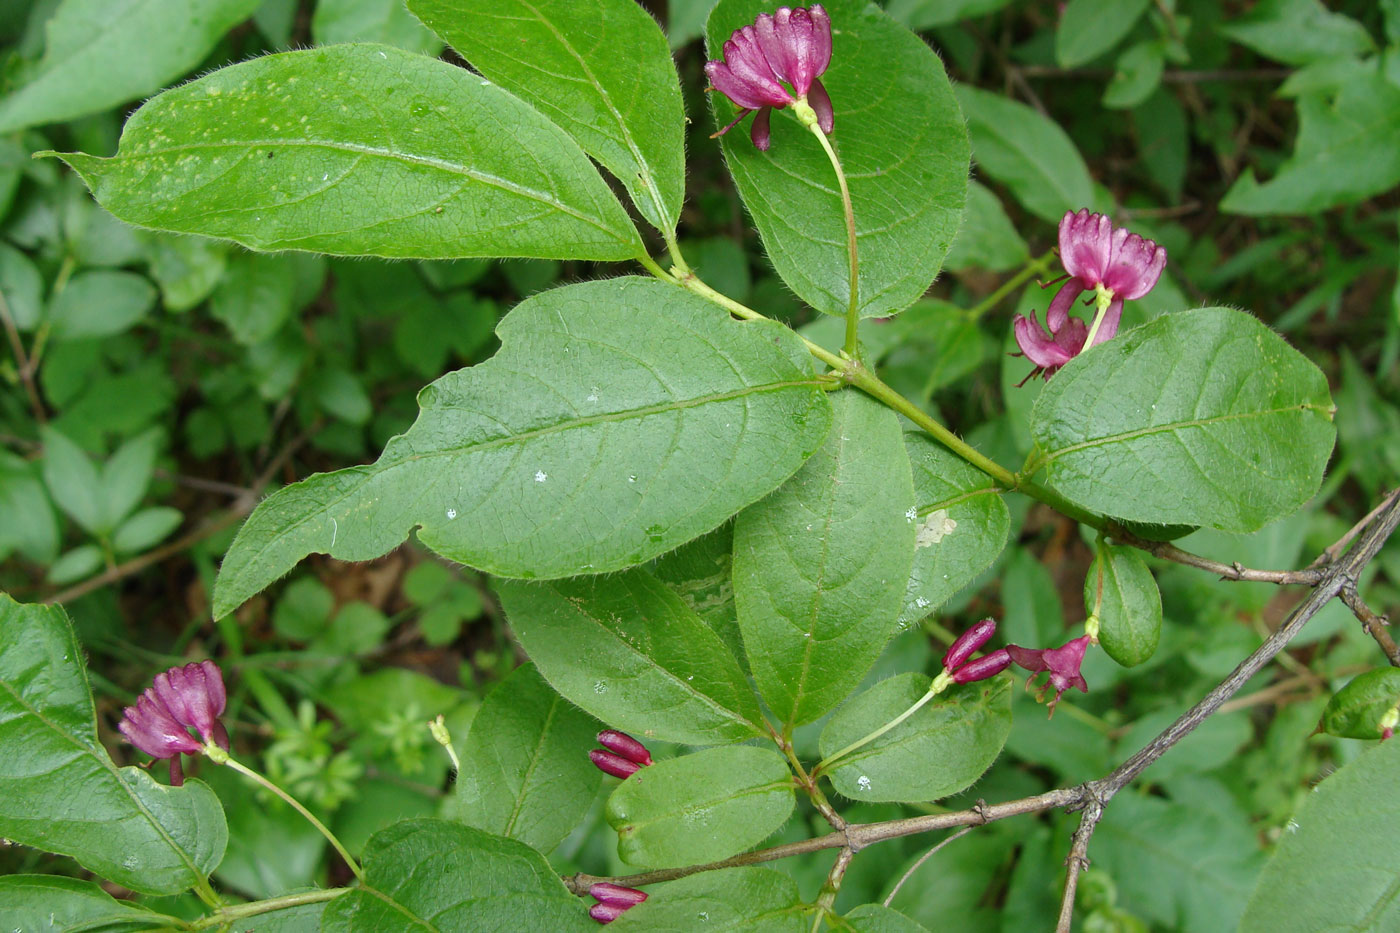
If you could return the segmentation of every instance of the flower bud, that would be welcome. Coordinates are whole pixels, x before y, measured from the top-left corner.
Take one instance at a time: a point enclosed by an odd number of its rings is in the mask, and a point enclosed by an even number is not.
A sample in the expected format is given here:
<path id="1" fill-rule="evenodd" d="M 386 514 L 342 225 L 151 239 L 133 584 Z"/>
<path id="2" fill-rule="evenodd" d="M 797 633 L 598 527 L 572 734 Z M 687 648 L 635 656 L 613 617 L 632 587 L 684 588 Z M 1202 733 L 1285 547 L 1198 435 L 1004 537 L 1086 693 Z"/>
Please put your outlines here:
<path id="1" fill-rule="evenodd" d="M 630 906 L 600 902 L 589 909 L 589 917 L 602 924 L 607 924 L 621 916 Z"/>
<path id="2" fill-rule="evenodd" d="M 597 734 L 597 741 L 606 749 L 631 761 L 643 766 L 652 764 L 652 760 L 648 750 L 640 741 L 625 733 L 615 730 L 605 730 Z"/>
<path id="3" fill-rule="evenodd" d="M 648 895 L 640 890 L 607 882 L 598 882 L 589 888 L 589 895 L 601 902 L 626 907 L 634 906 L 646 900 Z"/>
<path id="4" fill-rule="evenodd" d="M 591 760 L 598 769 L 610 775 L 624 780 L 632 775 L 642 766 L 638 763 L 611 752 L 596 748 L 588 753 Z"/>
<path id="5" fill-rule="evenodd" d="M 975 624 L 956 639 L 945 654 L 942 664 L 945 670 L 953 673 L 961 666 L 993 636 L 997 624 L 989 617 Z"/>
<path id="6" fill-rule="evenodd" d="M 1007 668 L 1011 663 L 1011 657 L 1006 649 L 1000 649 L 983 657 L 967 662 L 951 674 L 951 680 L 958 684 L 965 684 L 987 679 L 994 676 Z"/>

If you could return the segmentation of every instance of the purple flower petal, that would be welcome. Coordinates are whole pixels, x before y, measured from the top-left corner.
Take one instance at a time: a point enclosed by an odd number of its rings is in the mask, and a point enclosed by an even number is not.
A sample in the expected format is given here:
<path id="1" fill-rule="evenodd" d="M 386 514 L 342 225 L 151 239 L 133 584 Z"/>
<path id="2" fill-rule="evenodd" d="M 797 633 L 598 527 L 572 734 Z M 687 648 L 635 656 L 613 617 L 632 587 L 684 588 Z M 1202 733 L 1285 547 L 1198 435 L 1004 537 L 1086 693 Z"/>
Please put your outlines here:
<path id="1" fill-rule="evenodd" d="M 1059 251 L 1064 268 L 1073 276 L 1079 278 L 1086 288 L 1090 288 L 1102 281 L 1112 255 L 1113 229 L 1108 217 L 1083 209 L 1078 212 L 1066 212 L 1059 225 Z"/>
<path id="2" fill-rule="evenodd" d="M 960 667 L 995 634 L 996 622 L 988 617 L 976 623 L 956 639 L 945 654 L 942 663 L 945 670 L 955 671 Z"/>
<path id="3" fill-rule="evenodd" d="M 834 129 L 834 111 L 830 96 L 820 80 L 814 80 L 808 95 L 808 101 L 817 116 L 819 126 L 825 134 L 830 135 Z"/>
<path id="4" fill-rule="evenodd" d="M 1012 663 L 1011 658 L 1007 649 L 999 649 L 983 657 L 970 661 L 958 668 L 951 676 L 952 681 L 959 684 L 965 684 L 987 679 L 1003 671 Z"/>
<path id="5" fill-rule="evenodd" d="M 620 916 L 630 907 L 620 905 L 603 903 L 599 902 L 589 909 L 589 917 L 602 924 L 608 924 Z"/>
<path id="6" fill-rule="evenodd" d="M 170 758 L 180 753 L 198 753 L 202 747 L 169 712 L 157 697 L 153 690 L 148 688 L 138 699 L 136 705 L 127 707 L 118 728 L 131 744 L 155 758 Z"/>
<path id="7" fill-rule="evenodd" d="M 1015 317 L 1013 324 L 1016 340 L 1022 353 L 1038 367 L 1046 369 L 1057 368 L 1068 362 L 1074 356 L 1061 347 L 1041 328 L 1034 312 L 1029 319 L 1019 315 Z"/>
<path id="8" fill-rule="evenodd" d="M 1167 258 L 1166 250 L 1155 243 L 1125 229 L 1120 228 L 1114 231 L 1112 256 L 1104 274 L 1104 285 L 1112 291 L 1116 298 L 1129 300 L 1136 299 L 1146 294 L 1155 286 L 1165 266 Z"/>
<path id="9" fill-rule="evenodd" d="M 751 125 L 750 134 L 753 145 L 760 151 L 767 151 L 771 145 L 771 130 L 770 126 L 771 108 L 765 107 L 760 109 Z"/>

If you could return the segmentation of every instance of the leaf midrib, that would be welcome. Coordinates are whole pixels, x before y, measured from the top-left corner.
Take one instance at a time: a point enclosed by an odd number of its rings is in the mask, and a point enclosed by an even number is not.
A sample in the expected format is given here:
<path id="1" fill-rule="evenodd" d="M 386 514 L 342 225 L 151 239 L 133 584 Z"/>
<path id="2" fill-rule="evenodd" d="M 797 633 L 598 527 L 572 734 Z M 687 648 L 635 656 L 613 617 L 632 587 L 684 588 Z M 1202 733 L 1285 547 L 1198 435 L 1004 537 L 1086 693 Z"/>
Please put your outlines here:
<path id="1" fill-rule="evenodd" d="M 1087 449 L 1125 442 L 1161 433 L 1169 433 L 1188 428 L 1208 426 L 1233 421 L 1257 418 L 1264 418 L 1286 413 L 1313 411 L 1326 417 L 1329 409 L 1316 403 L 1305 402 L 1267 409 L 1259 409 L 1184 421 L 1176 421 L 1129 431 L 1093 438 L 1052 451 L 1046 452 L 1041 462 L 1042 467 L 1049 465 L 1062 456 Z"/>

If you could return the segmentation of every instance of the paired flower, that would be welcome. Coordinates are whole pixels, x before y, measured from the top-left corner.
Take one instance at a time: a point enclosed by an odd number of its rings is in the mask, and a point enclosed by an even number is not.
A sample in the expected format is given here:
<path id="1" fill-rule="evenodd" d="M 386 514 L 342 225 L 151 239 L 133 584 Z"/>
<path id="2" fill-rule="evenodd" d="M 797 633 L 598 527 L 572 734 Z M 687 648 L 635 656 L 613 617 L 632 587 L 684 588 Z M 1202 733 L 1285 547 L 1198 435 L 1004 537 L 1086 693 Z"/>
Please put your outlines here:
<path id="1" fill-rule="evenodd" d="M 625 780 L 642 767 L 652 764 L 651 756 L 643 744 L 628 734 L 615 730 L 605 730 L 597 734 L 597 740 L 604 748 L 590 751 L 589 756 L 594 765 L 605 773 Z"/>
<path id="2" fill-rule="evenodd" d="M 599 902 L 588 910 L 591 918 L 603 924 L 610 923 L 627 910 L 646 900 L 649 895 L 637 889 L 618 885 L 607 882 L 598 882 L 589 887 L 589 894 Z"/>
<path id="3" fill-rule="evenodd" d="M 1000 649 L 975 660 L 969 660 L 994 634 L 997 624 L 990 618 L 979 621 L 956 639 L 945 654 L 943 661 L 944 673 L 952 683 L 965 684 L 990 678 L 1008 667 L 1012 661 L 1007 649 Z"/>
<path id="4" fill-rule="evenodd" d="M 1032 673 L 1027 682 L 1027 689 L 1037 674 L 1043 671 L 1049 671 L 1048 680 L 1038 693 L 1037 700 L 1043 702 L 1046 692 L 1053 688 L 1055 693 L 1047 705 L 1051 715 L 1063 692 L 1073 686 L 1087 693 L 1088 687 L 1080 671 L 1086 650 L 1094 638 L 1087 633 L 1055 649 L 1029 649 L 1014 645 L 1007 648 L 1012 663 Z"/>
<path id="5" fill-rule="evenodd" d="M 1029 319 L 1018 314 L 1014 320 L 1014 333 L 1021 352 L 1037 366 L 1027 378 L 1040 374 L 1047 377 L 1088 347 L 1111 339 L 1118 329 L 1124 300 L 1141 298 L 1155 286 L 1167 262 L 1166 249 L 1123 228 L 1115 228 L 1107 216 L 1084 210 L 1064 214 L 1059 227 L 1059 253 L 1068 277 L 1046 311 L 1046 328 L 1042 328 L 1033 311 Z M 1092 291 L 1097 312 L 1092 327 L 1068 314 L 1074 302 L 1085 291 Z"/>
<path id="6" fill-rule="evenodd" d="M 749 132 L 754 146 L 764 152 L 771 146 L 770 117 L 772 109 L 801 104 L 798 111 L 809 107 L 822 131 L 829 135 L 834 127 L 834 113 L 831 100 L 819 78 L 830 64 L 832 45 L 830 18 L 820 4 L 807 8 L 780 7 L 775 14 L 760 14 L 754 24 L 735 31 L 723 47 L 723 59 L 706 62 L 705 71 L 713 87 L 742 109 L 735 119 L 713 135 L 723 135 L 751 112 L 758 111 Z"/>
<path id="7" fill-rule="evenodd" d="M 155 677 L 153 687 L 145 690 L 134 706 L 126 708 L 118 729 L 130 743 L 155 758 L 170 760 L 170 784 L 180 786 L 184 783 L 180 754 L 201 754 L 211 742 L 227 752 L 229 746 L 228 733 L 218 718 L 225 711 L 226 693 L 220 669 L 211 660 L 173 668 Z M 192 728 L 202 739 L 202 743 L 190 734 Z"/>

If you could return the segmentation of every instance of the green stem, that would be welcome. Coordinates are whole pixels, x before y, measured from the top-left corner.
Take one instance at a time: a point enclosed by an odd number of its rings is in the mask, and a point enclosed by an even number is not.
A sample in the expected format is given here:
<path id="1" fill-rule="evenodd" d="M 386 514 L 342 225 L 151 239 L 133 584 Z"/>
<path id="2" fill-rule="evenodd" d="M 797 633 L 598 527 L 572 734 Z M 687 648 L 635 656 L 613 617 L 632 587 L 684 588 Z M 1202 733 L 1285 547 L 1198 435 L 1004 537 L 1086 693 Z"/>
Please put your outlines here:
<path id="1" fill-rule="evenodd" d="M 691 271 L 682 254 L 674 230 L 662 234 L 674 268 L 682 275 L 689 274 Z"/>
<path id="2" fill-rule="evenodd" d="M 339 854 L 362 884 L 367 882 L 362 868 L 340 841 L 320 820 L 292 796 L 266 777 L 225 754 L 217 756 L 211 753 L 209 757 L 217 763 L 223 764 L 244 775 L 278 796 L 292 807 L 315 827 L 327 840 Z"/>
<path id="3" fill-rule="evenodd" d="M 189 929 L 198 930 L 213 926 L 220 926 L 234 921 L 307 904 L 322 902 L 334 899 L 347 892 L 348 888 L 333 888 L 316 890 L 223 907 L 215 913 L 191 923 Z"/>
<path id="4" fill-rule="evenodd" d="M 820 761 L 812 770 L 813 776 L 825 772 L 834 764 L 846 756 L 887 733 L 905 721 L 946 689 L 951 680 L 946 676 L 946 671 L 935 678 L 927 692 L 918 700 L 902 713 L 879 728 Z"/>
<path id="5" fill-rule="evenodd" d="M 847 181 L 839 158 L 827 136 L 816 122 L 813 113 L 813 122 L 808 125 L 826 153 L 835 173 L 841 194 L 847 238 L 848 270 L 850 286 L 846 322 L 845 343 L 842 351 L 848 358 L 855 359 L 858 354 L 858 340 L 857 333 L 859 320 L 857 236 L 853 208 Z"/>
<path id="6" fill-rule="evenodd" d="M 969 316 L 974 322 L 1009 295 L 1017 290 L 1029 280 L 1037 276 L 1046 274 L 1055 256 L 1055 250 L 1050 250 L 1039 257 L 1031 260 L 1014 276 L 999 287 L 990 295 L 967 312 Z"/>

